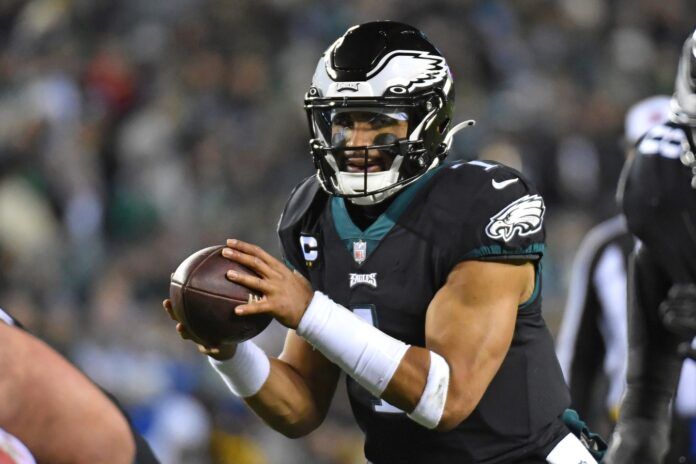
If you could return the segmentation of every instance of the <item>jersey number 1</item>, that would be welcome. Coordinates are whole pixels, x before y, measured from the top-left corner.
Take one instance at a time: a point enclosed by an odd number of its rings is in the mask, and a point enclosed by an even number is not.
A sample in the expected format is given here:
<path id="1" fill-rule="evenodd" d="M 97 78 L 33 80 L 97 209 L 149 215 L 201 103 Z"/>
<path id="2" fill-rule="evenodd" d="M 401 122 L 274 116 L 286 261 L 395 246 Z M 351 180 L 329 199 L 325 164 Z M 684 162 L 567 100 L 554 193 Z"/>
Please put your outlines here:
<path id="1" fill-rule="evenodd" d="M 376 319 L 373 312 L 375 307 L 371 306 L 358 306 L 352 308 L 353 313 L 369 324 L 378 328 L 376 323 Z M 405 413 L 401 410 L 382 399 L 376 399 L 376 403 L 374 403 L 374 411 L 382 413 L 392 413 L 390 414 Z"/>

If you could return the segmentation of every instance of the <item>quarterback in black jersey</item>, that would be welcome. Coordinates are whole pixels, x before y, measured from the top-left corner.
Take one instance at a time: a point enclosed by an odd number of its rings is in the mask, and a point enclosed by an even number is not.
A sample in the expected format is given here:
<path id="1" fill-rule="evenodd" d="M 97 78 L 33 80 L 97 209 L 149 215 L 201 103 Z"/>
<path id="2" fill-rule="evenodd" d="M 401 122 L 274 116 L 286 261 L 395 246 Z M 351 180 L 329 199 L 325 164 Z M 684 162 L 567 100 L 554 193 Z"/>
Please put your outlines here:
<path id="1" fill-rule="evenodd" d="M 451 74 L 443 57 L 421 32 L 405 24 L 383 21 L 352 27 L 322 55 L 305 99 L 316 175 L 302 181 L 293 191 L 278 225 L 285 264 L 254 245 L 230 239 L 222 255 L 256 270 L 259 278 L 228 273 L 228 278 L 263 293 L 263 299 L 236 308 L 237 314 L 269 313 L 290 329 L 280 358 L 270 359 L 251 342 L 206 349 L 227 385 L 272 427 L 290 437 L 305 435 L 322 424 L 342 370 L 348 374 L 348 391 L 355 418 L 365 434 L 365 456 L 371 463 L 591 463 L 596 462 L 560 419 L 570 400 L 541 311 L 541 258 L 544 251 L 544 199 L 519 172 L 498 164 L 483 161 L 445 163 L 454 133 L 473 122 L 453 125 L 451 119 L 454 96 Z M 186 328 L 178 323 L 177 330 L 187 338 Z"/>
<path id="2" fill-rule="evenodd" d="M 629 356 L 626 393 L 622 403 L 619 422 L 613 436 L 606 462 L 617 464 L 640 462 L 646 464 L 661 463 L 668 447 L 671 406 L 684 356 L 693 356 L 692 342 L 696 334 L 696 167 L 694 138 L 696 134 L 696 32 L 685 42 L 676 80 L 676 90 L 671 103 L 670 122 L 654 127 L 638 142 L 635 157 L 627 163 L 620 189 L 623 207 L 629 229 L 640 241 L 634 260 L 630 284 L 629 309 Z M 692 457 L 680 462 L 694 463 L 696 459 Z"/>

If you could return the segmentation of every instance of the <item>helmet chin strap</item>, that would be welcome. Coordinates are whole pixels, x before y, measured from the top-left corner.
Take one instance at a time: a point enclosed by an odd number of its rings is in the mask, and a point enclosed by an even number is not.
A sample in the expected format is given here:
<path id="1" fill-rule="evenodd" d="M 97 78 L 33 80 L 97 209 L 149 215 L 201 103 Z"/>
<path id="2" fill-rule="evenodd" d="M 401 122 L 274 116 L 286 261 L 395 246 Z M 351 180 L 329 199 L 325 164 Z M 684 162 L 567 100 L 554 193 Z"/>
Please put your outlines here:
<path id="1" fill-rule="evenodd" d="M 372 205 L 377 204 L 385 200 L 395 194 L 402 189 L 407 187 L 418 180 L 421 176 L 418 176 L 400 185 L 396 185 L 390 189 L 370 195 L 346 198 L 352 203 L 358 205 Z M 429 171 L 439 165 L 441 161 L 441 158 L 435 157 L 428 168 L 425 172 Z M 398 155 L 399 163 L 403 159 Z M 368 175 L 381 174 L 379 173 L 373 173 Z M 398 174 L 397 172 L 396 178 L 398 178 Z"/>
<path id="2" fill-rule="evenodd" d="M 399 172 L 403 159 L 401 155 L 396 156 L 389 169 L 385 171 L 371 173 L 367 173 L 367 191 L 375 191 L 396 183 L 399 177 Z M 357 194 L 364 192 L 365 184 L 365 172 L 345 172 L 341 171 L 336 174 L 337 183 L 341 191 L 352 194 Z M 369 195 L 350 197 L 347 199 L 357 205 L 369 205 L 379 203 L 395 193 L 404 186 L 401 185 L 385 191 Z"/>

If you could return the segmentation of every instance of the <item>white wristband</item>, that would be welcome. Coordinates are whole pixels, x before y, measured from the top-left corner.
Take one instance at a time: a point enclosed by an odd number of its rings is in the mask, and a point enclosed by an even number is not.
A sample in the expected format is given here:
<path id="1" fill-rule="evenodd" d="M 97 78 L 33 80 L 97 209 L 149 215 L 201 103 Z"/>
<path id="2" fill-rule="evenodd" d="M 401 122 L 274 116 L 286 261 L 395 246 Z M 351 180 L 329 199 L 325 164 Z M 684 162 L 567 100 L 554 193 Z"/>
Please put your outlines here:
<path id="1" fill-rule="evenodd" d="M 394 374 L 409 346 L 377 329 L 360 318 L 344 307 L 334 302 L 327 296 L 317 291 L 301 319 L 296 332 L 375 396 L 380 397 Z"/>
<path id="2" fill-rule="evenodd" d="M 447 397 L 450 373 L 450 369 L 445 359 L 437 353 L 430 351 L 430 366 L 425 387 L 419 402 L 414 409 L 408 416 L 416 422 L 425 427 L 433 430 L 439 423 L 443 414 Z"/>
<path id="3" fill-rule="evenodd" d="M 218 361 L 213 358 L 209 358 L 210 363 L 222 378 L 225 383 L 235 395 L 245 398 L 255 395 L 262 387 L 269 375 L 270 371 L 270 362 L 267 356 L 260 348 L 250 341 L 246 341 L 239 344 L 234 355 L 231 359 L 224 361 Z"/>

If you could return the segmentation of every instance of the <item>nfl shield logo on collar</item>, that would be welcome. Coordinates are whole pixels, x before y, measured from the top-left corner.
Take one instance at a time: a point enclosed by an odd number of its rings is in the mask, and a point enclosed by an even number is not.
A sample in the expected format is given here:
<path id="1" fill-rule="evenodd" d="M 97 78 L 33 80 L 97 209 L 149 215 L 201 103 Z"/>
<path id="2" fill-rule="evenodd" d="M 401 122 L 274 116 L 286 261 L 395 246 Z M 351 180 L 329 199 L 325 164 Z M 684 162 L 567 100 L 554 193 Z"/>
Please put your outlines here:
<path id="1" fill-rule="evenodd" d="M 360 264 L 365 261 L 367 252 L 367 242 L 360 240 L 353 243 L 353 257 L 356 263 Z"/>

